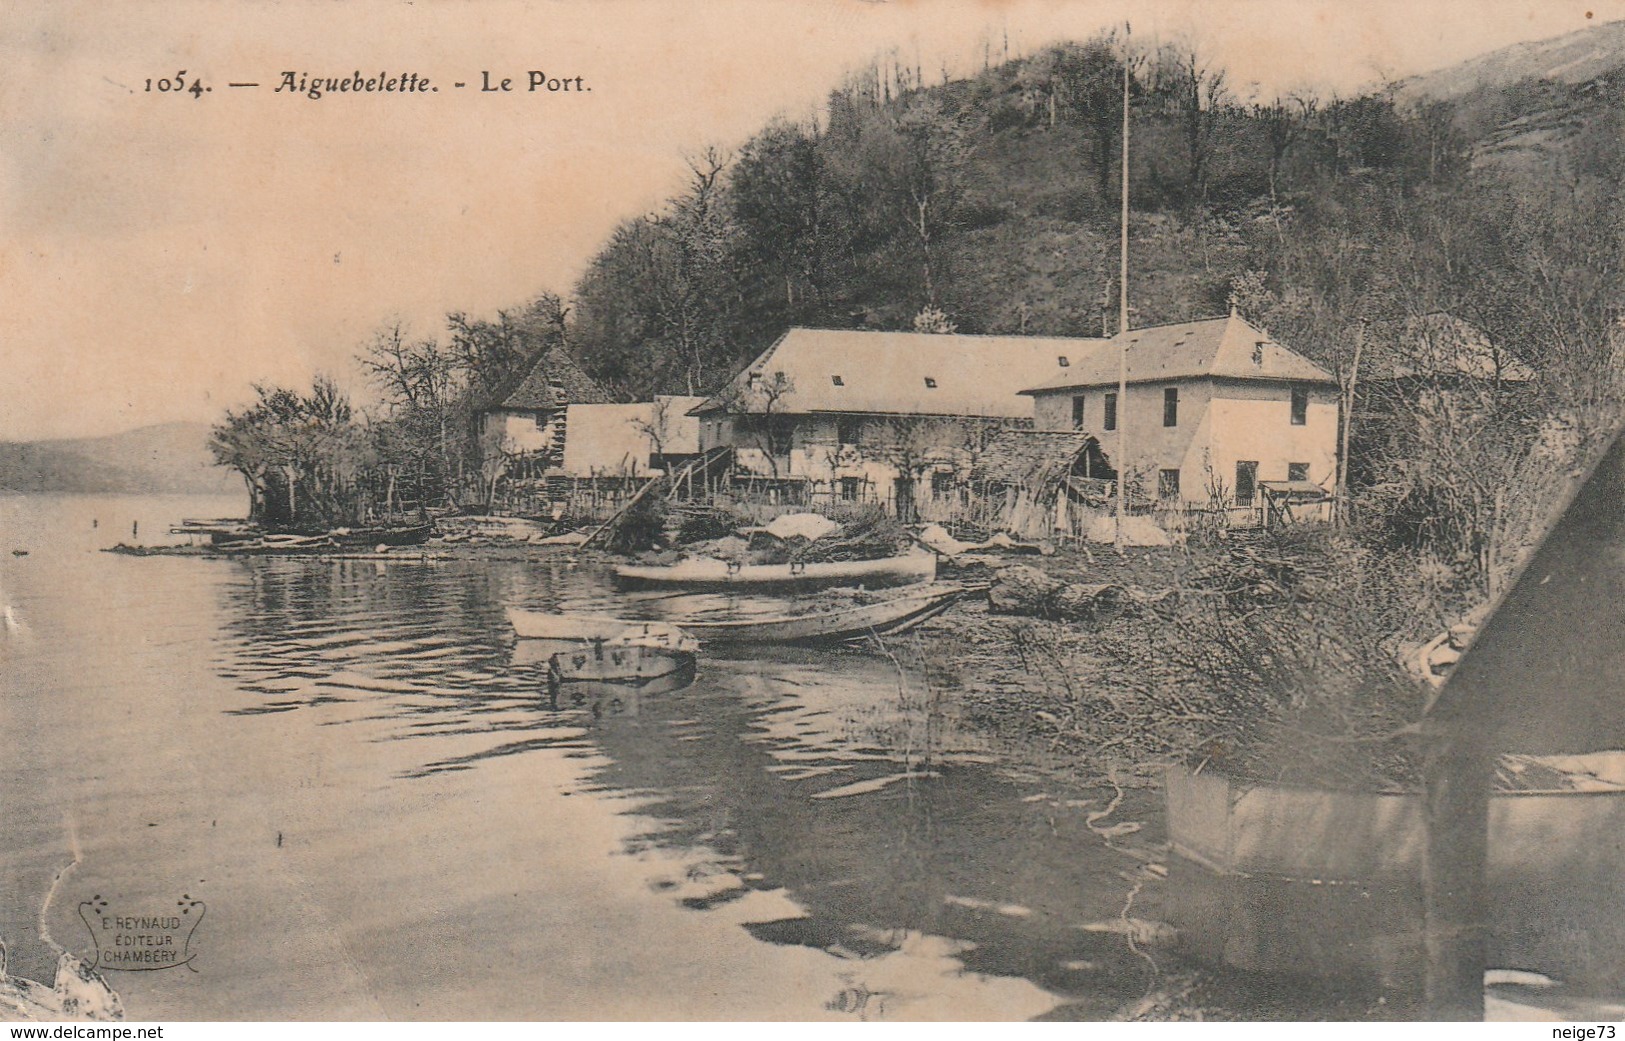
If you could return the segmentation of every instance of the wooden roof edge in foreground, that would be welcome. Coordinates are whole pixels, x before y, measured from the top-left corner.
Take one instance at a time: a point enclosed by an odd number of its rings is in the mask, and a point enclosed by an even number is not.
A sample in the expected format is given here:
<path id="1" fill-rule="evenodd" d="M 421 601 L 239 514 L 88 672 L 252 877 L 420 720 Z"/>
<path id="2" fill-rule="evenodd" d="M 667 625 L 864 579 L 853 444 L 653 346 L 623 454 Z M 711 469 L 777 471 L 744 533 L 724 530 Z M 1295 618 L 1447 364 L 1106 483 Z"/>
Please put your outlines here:
<path id="1" fill-rule="evenodd" d="M 1535 754 L 1573 754 L 1625 748 L 1625 699 L 1620 698 L 1620 676 L 1625 675 L 1625 432 L 1617 432 L 1552 513 L 1556 521 L 1504 591 L 1426 715 L 1426 733 L 1457 739 L 1491 750 Z"/>

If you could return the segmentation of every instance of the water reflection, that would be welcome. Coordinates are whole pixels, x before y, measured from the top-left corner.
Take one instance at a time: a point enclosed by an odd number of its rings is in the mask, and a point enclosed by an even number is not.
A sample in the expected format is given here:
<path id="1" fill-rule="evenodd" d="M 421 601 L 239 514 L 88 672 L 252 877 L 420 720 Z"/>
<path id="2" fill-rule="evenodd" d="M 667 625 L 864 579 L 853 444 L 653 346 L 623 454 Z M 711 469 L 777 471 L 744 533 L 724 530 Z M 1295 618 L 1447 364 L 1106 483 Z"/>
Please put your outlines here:
<path id="1" fill-rule="evenodd" d="M 315 712 L 314 726 L 367 725 L 368 740 L 420 742 L 416 765 L 397 774 L 397 783 L 474 770 L 494 760 L 540 754 L 582 757 L 590 773 L 579 794 L 605 798 L 605 813 L 632 814 L 640 824 L 622 854 L 661 865 L 649 885 L 697 914 L 723 915 L 763 943 L 816 950 L 852 963 L 843 988 L 823 1002 L 828 1011 L 860 1018 L 925 1014 L 938 976 L 965 973 L 1030 980 L 1082 1015 L 1107 1015 L 1144 994 L 1151 969 L 1117 936 L 1079 928 L 1122 912 L 1129 861 L 1105 847 L 1083 822 L 1089 793 L 1059 791 L 1009 773 L 974 737 L 958 729 L 939 692 L 884 653 L 785 650 L 704 656 L 691 686 L 576 684 L 556 700 L 547 697 L 545 643 L 513 640 L 503 610 L 517 606 L 656 614 L 658 603 L 615 599 L 602 573 L 564 563 L 254 560 L 234 562 L 243 580 L 221 586 L 224 634 L 214 666 L 240 696 L 226 715 Z M 451 736 L 486 739 L 477 747 L 440 745 Z"/>
<path id="2" fill-rule="evenodd" d="M 706 680 L 675 699 L 646 699 L 637 718 L 591 729 L 590 738 L 610 754 L 599 776 L 613 788 L 647 794 L 639 813 L 659 821 L 639 838 L 651 846 L 706 852 L 708 886 L 684 896 L 690 906 L 705 907 L 749 889 L 787 889 L 802 909 L 796 916 L 746 925 L 763 941 L 812 947 L 859 960 L 938 938 L 972 972 L 1024 977 L 1104 1012 L 1142 995 L 1148 967 L 1116 937 L 1082 931 L 1077 927 L 1121 911 L 1125 862 L 1102 847 L 1077 813 L 1060 813 L 1055 799 L 1031 799 L 1032 790 L 1001 774 L 968 740 L 944 724 L 925 693 L 901 690 L 891 661 L 858 655 L 781 652 L 765 658 L 707 660 Z"/>

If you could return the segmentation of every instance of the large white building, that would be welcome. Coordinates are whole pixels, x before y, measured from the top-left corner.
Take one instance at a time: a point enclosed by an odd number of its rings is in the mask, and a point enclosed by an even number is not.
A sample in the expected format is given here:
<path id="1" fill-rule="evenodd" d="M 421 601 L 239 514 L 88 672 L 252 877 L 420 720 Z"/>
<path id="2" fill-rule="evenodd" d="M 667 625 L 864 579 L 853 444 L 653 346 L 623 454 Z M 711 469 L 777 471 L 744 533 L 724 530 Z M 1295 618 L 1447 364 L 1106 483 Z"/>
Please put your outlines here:
<path id="1" fill-rule="evenodd" d="M 1254 507 L 1262 482 L 1292 482 L 1299 490 L 1311 484 L 1329 491 L 1335 481 L 1339 406 L 1338 387 L 1334 376 L 1233 313 L 1226 317 L 1136 329 L 1100 343 L 1059 376 L 1022 391 L 1032 398 L 1035 424 L 1039 430 L 1083 429 L 1095 435 L 1111 465 L 1121 470 L 1117 432 L 1121 423 L 1127 436 L 1127 473 L 1142 480 L 1144 493 L 1166 504 L 1207 504 L 1219 498 L 1236 507 Z M 1127 349 L 1127 400 L 1119 401 L 1119 373 L 1124 345 Z"/>
<path id="2" fill-rule="evenodd" d="M 726 388 L 698 407 L 701 449 L 732 446 L 739 473 L 810 500 L 881 502 L 907 516 L 935 498 L 956 497 L 981 444 L 1002 428 L 1032 425 L 1032 405 L 1020 391 L 1060 374 L 1101 340 L 793 328 L 742 370 Z"/>
<path id="3" fill-rule="evenodd" d="M 1303 500 L 1331 490 L 1335 479 L 1340 394 L 1334 376 L 1233 313 L 1225 317 L 1139 329 L 1109 340 L 1097 339 L 792 329 L 699 408 L 701 451 L 724 445 L 735 450 L 737 472 L 816 502 L 820 498 L 885 502 L 901 514 L 929 514 L 928 502 L 963 496 L 969 473 L 999 430 L 1085 431 L 1097 440 L 1109 478 L 1120 469 L 1117 430 L 1126 428 L 1129 487 L 1163 507 L 1223 505 L 1256 516 L 1266 482 Z M 1127 342 L 1127 399 L 1119 402 L 1119 365 Z"/>

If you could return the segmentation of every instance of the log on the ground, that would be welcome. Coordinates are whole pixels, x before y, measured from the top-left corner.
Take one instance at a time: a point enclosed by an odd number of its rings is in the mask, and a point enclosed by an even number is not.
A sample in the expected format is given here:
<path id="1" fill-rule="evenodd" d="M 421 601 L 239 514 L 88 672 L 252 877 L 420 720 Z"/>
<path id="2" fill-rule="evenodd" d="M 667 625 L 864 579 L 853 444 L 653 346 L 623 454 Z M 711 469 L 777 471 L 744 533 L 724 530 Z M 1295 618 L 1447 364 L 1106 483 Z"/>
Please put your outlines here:
<path id="1" fill-rule="evenodd" d="M 989 610 L 998 613 L 1099 625 L 1108 624 L 1123 615 L 1133 605 L 1133 599 L 1122 586 L 1108 583 L 1098 584 L 1068 583 L 1051 577 L 1033 567 L 1014 566 L 1001 569 L 988 590 Z"/>

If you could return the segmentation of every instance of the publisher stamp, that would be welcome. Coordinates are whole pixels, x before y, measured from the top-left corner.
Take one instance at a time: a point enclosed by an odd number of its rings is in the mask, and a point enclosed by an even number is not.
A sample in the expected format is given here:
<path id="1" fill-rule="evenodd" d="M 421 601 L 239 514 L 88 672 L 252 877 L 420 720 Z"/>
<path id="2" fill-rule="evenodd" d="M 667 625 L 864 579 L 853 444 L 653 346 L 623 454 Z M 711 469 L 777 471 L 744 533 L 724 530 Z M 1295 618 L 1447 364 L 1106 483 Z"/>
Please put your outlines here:
<path id="1" fill-rule="evenodd" d="M 115 907 L 105 898 L 98 894 L 78 905 L 78 914 L 90 937 L 93 954 L 91 968 L 104 971 L 157 971 L 185 966 L 196 973 L 194 942 L 198 927 L 206 915 L 206 903 L 183 893 L 173 907 Z"/>

